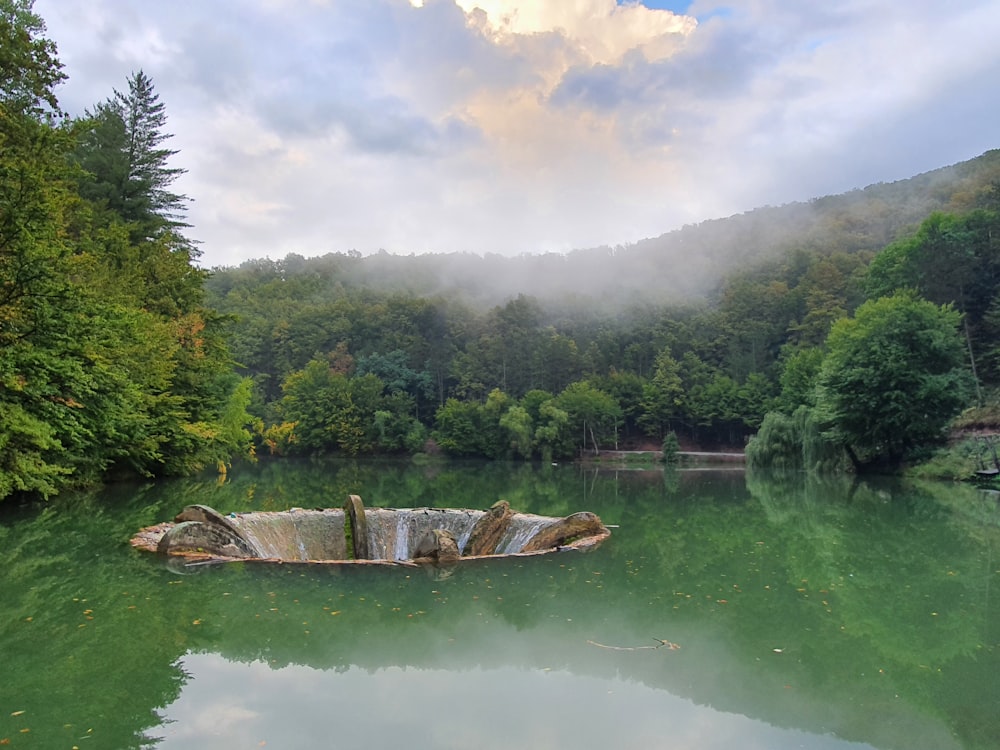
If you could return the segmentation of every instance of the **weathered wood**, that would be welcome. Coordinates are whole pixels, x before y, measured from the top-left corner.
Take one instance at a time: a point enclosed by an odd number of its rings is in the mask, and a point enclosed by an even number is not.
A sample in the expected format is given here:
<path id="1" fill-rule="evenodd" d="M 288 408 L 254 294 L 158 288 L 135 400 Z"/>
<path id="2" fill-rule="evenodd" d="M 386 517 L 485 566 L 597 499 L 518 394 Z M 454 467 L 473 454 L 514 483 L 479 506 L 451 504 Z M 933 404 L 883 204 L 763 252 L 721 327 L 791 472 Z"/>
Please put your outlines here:
<path id="1" fill-rule="evenodd" d="M 258 556 L 245 539 L 225 526 L 197 521 L 184 521 L 175 525 L 162 536 L 157 546 L 157 551 L 162 554 L 204 553 L 237 558 L 250 558 Z"/>
<path id="2" fill-rule="evenodd" d="M 349 495 L 344 507 L 347 517 L 352 537 L 352 546 L 354 558 L 360 560 L 370 559 L 370 553 L 368 541 L 368 530 L 364 507 L 361 498 L 357 495 Z"/>
<path id="3" fill-rule="evenodd" d="M 500 541 L 507 529 L 513 517 L 513 513 L 508 502 L 504 500 L 500 500 L 493 505 L 476 523 L 465 546 L 462 554 L 469 556 L 487 555 L 494 554 Z"/>
<path id="4" fill-rule="evenodd" d="M 542 529 L 524 545 L 521 552 L 532 552 L 557 547 L 576 537 L 609 532 L 598 516 L 590 512 L 579 512 L 566 517 Z"/>

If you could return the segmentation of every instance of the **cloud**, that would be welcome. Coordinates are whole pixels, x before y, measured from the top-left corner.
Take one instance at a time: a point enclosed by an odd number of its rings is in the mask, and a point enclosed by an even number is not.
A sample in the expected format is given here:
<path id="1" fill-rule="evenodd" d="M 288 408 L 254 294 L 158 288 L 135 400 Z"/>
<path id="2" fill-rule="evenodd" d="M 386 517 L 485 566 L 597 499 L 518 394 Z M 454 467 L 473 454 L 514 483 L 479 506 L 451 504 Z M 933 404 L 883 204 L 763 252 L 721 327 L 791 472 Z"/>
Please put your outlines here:
<path id="1" fill-rule="evenodd" d="M 927 0 L 903 4 L 888 0 L 822 5 L 755 0 L 726 3 L 695 0 L 685 15 L 612 0 L 360 0 L 177 0 L 169 4 L 130 0 L 35 0 L 70 75 L 59 95 L 64 106 L 77 114 L 125 86 L 129 73 L 140 68 L 152 77 L 168 115 L 177 165 L 189 170 L 175 187 L 196 199 L 188 215 L 208 265 L 297 252 L 308 255 L 343 250 L 536 252 L 627 242 L 654 236 L 686 223 L 907 176 L 974 156 L 994 146 L 998 104 L 987 94 L 1000 69 L 994 38 L 1000 27 L 1000 8 L 986 0 L 958 0 L 946 9 Z"/>
<path id="2" fill-rule="evenodd" d="M 559 34 L 575 54 L 594 64 L 617 64 L 626 55 L 638 50 L 648 59 L 661 59 L 670 56 L 676 48 L 677 38 L 691 34 L 698 23 L 694 18 L 660 10 L 652 10 L 636 2 L 620 5 L 613 0 L 573 0 L 569 2 L 532 2 L 528 0 L 456 0 L 478 27 L 490 34 L 498 44 L 518 44 L 520 39 L 540 34 Z"/>

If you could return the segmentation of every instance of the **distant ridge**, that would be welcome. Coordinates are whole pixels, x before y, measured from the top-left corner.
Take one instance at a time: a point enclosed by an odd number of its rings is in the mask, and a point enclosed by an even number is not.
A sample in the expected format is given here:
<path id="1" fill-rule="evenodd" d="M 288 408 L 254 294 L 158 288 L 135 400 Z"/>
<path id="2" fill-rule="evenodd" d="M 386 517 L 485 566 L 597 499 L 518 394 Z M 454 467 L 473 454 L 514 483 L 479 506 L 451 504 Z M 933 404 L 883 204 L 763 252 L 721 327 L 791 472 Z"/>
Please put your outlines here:
<path id="1" fill-rule="evenodd" d="M 445 295 L 483 306 L 498 305 L 520 294 L 536 297 L 544 307 L 588 305 L 602 308 L 649 303 L 687 304 L 709 296 L 729 274 L 801 249 L 819 254 L 873 252 L 916 227 L 932 211 L 964 212 L 982 205 L 986 195 L 1000 183 L 1000 150 L 990 150 L 977 158 L 890 183 L 878 183 L 841 194 L 777 206 L 766 206 L 725 218 L 707 220 L 628 245 L 573 250 L 565 254 L 520 255 L 513 257 L 467 253 L 394 255 L 384 252 L 364 257 L 357 253 L 333 253 L 311 259 L 292 254 L 280 261 L 254 260 L 245 262 L 238 269 L 284 275 L 301 273 L 336 279 L 343 288 L 365 288 L 386 292 L 400 292 L 422 297 Z M 224 275 L 234 269 L 215 269 Z"/>

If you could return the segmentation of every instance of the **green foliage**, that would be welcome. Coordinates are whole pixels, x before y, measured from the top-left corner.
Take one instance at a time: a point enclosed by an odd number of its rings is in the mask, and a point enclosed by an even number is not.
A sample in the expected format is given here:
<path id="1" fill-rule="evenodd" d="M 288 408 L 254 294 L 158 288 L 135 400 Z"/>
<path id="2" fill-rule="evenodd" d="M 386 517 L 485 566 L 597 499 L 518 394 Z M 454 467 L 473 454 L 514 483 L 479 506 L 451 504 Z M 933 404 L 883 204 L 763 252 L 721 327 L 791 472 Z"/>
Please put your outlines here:
<path id="1" fill-rule="evenodd" d="M 577 382 L 569 385 L 555 398 L 555 406 L 567 415 L 570 434 L 575 434 L 578 447 L 581 452 L 591 449 L 597 452 L 602 445 L 615 445 L 617 440 L 617 429 L 621 422 L 622 416 L 621 408 L 613 397 L 585 382 Z"/>
<path id="2" fill-rule="evenodd" d="M 948 306 L 938 306 L 906 292 L 864 303 L 853 318 L 837 321 L 831 332 L 817 390 L 817 410 L 833 437 L 846 447 L 859 468 L 877 462 L 899 463 L 910 449 L 938 441 L 946 424 L 967 402 L 970 385 L 969 373 L 963 368 L 963 347 L 957 331 L 961 315 Z"/>
<path id="3" fill-rule="evenodd" d="M 802 452 L 802 467 L 813 473 L 847 472 L 852 469 L 844 448 L 824 430 L 815 409 L 801 405 L 792 415 Z"/>
<path id="4" fill-rule="evenodd" d="M 434 397 L 430 373 L 426 371 L 417 371 L 409 366 L 407 352 L 398 349 L 386 354 L 373 353 L 358 358 L 356 364 L 356 375 L 373 374 L 382 380 L 388 392 L 405 392 L 416 398 L 425 400 Z"/>
<path id="5" fill-rule="evenodd" d="M 71 132 L 61 127 L 56 128 L 9 109 L 0 100 L 0 346 L 8 346 L 39 335 L 53 327 L 60 314 L 60 305 L 72 298 L 71 268 L 71 249 L 65 238 L 65 228 L 73 199 L 69 186 L 70 172 L 64 158 L 71 144 Z"/>
<path id="6" fill-rule="evenodd" d="M 391 453 L 404 451 L 413 454 L 422 450 L 428 435 L 428 429 L 415 417 L 415 401 L 407 395 L 397 391 L 383 397 L 382 408 L 376 411 L 374 417 L 374 424 L 378 434 L 377 450 Z"/>
<path id="7" fill-rule="evenodd" d="M 871 297 L 885 296 L 902 289 L 914 289 L 923 297 L 938 304 L 951 304 L 964 315 L 963 329 L 973 374 L 993 382 L 1000 373 L 996 366 L 995 341 L 1000 329 L 990 311 L 998 304 L 1000 280 L 1000 255 L 997 236 L 1000 231 L 1000 211 L 978 209 L 962 215 L 934 212 L 924 220 L 916 233 L 892 243 L 879 253 L 872 262 L 866 278 L 866 289 Z"/>
<path id="8" fill-rule="evenodd" d="M 976 471 L 985 468 L 993 468 L 992 456 L 978 440 L 966 439 L 955 444 L 937 448 L 928 459 L 915 466 L 907 468 L 905 475 L 925 480 L 965 481 L 974 476 Z"/>
<path id="9" fill-rule="evenodd" d="M 500 418 L 499 425 L 507 432 L 511 447 L 515 454 L 524 458 L 530 458 L 534 447 L 532 421 L 529 412 L 523 406 L 513 405 Z"/>
<path id="10" fill-rule="evenodd" d="M 818 347 L 802 347 L 783 351 L 783 366 L 780 377 L 780 394 L 778 398 L 778 409 L 789 415 L 801 406 L 814 406 L 816 381 L 822 365 L 823 351 Z"/>
<path id="11" fill-rule="evenodd" d="M 255 433 L 260 431 L 261 421 L 249 415 L 248 408 L 252 399 L 252 380 L 248 378 L 241 378 L 227 400 L 220 418 L 220 427 L 217 444 L 221 454 L 218 460 L 226 464 L 233 457 L 247 458 L 251 459 L 255 457 L 254 438 Z"/>
<path id="12" fill-rule="evenodd" d="M 9 115 L 38 119 L 50 114 L 60 114 L 54 88 L 66 78 L 56 57 L 56 44 L 44 37 L 45 23 L 33 10 L 33 0 L 0 0 L 0 105 Z"/>
<path id="13" fill-rule="evenodd" d="M 203 307 L 204 272 L 192 266 L 193 246 L 171 230 L 178 224 L 164 217 L 173 209 L 163 181 L 178 173 L 161 163 L 171 152 L 156 150 L 163 113 L 147 79 L 139 74 L 132 81 L 144 91 L 132 91 L 148 108 L 124 132 L 133 149 L 153 149 L 145 163 L 137 150 L 129 171 L 108 176 L 107 184 L 123 176 L 131 180 L 145 169 L 160 172 L 145 182 L 149 211 L 160 216 L 157 231 L 134 232 L 142 218 L 124 205 L 80 193 L 82 174 L 71 155 L 85 153 L 95 164 L 114 163 L 111 142 L 88 141 L 83 153 L 77 140 L 88 133 L 80 123 L 54 122 L 60 113 L 52 87 L 63 79 L 53 43 L 43 38 L 44 25 L 25 0 L 0 0 L 0 414 L 0 442 L 5 448 L 0 474 L 0 499 L 15 493 L 51 495 L 67 487 L 98 482 L 110 473 L 132 472 L 147 475 L 190 471 L 252 453 L 246 405 L 251 391 L 234 376 L 217 317 Z M 114 148 L 123 148 L 122 130 L 112 128 L 119 138 Z"/>
<path id="14" fill-rule="evenodd" d="M 764 415 L 772 409 L 776 401 L 774 394 L 774 384 L 761 373 L 755 372 L 750 374 L 740 386 L 737 393 L 739 400 L 738 413 L 746 427 L 755 428 L 762 422 Z"/>
<path id="15" fill-rule="evenodd" d="M 680 444 L 675 432 L 670 432 L 664 438 L 661 449 L 663 454 L 663 461 L 668 466 L 676 466 L 679 462 Z"/>
<path id="16" fill-rule="evenodd" d="M 806 470 L 810 472 L 826 473 L 845 470 L 846 456 L 842 448 L 836 441 L 825 435 L 817 420 L 815 410 L 806 406 L 801 406 L 791 415 L 780 412 L 769 412 L 765 417 L 757 433 L 748 443 L 745 451 L 747 467 L 751 470 Z"/>
<path id="17" fill-rule="evenodd" d="M 467 456 L 484 455 L 484 449 L 481 440 L 481 426 L 483 421 L 482 406 L 477 403 L 450 398 L 437 410 L 433 438 L 444 451 L 455 456 Z"/>
<path id="18" fill-rule="evenodd" d="M 543 460 L 548 462 L 555 458 L 565 458 L 573 455 L 573 440 L 570 434 L 570 416 L 568 412 L 560 408 L 553 398 L 540 405 L 534 440 L 538 451 Z"/>
<path id="19" fill-rule="evenodd" d="M 632 372 L 619 371 L 612 366 L 608 376 L 600 376 L 592 375 L 587 379 L 593 386 L 615 398 L 622 410 L 622 437 L 626 440 L 644 431 L 638 425 L 645 415 L 644 399 L 647 395 L 648 380 Z M 673 417 L 680 417 L 684 411 L 679 408 L 673 412 Z"/>
<path id="20" fill-rule="evenodd" d="M 7 402 L 0 411 L 0 499 L 16 492 L 31 492 L 46 497 L 56 494 L 62 486 L 65 476 L 70 473 L 70 469 L 53 462 L 50 457 L 52 453 L 59 450 L 60 444 L 55 438 L 53 429 L 45 422 L 32 416 L 20 404 Z"/>
<path id="21" fill-rule="evenodd" d="M 178 152 L 161 146 L 171 135 L 163 132 L 166 122 L 165 106 L 155 92 L 152 80 L 140 69 L 129 77 L 127 95 L 116 90 L 113 96 L 97 106 L 84 122 L 76 157 L 88 176 L 81 181 L 80 191 L 83 196 L 106 209 L 129 226 L 133 243 L 152 240 L 164 232 L 184 225 L 180 219 L 184 214 L 188 198 L 171 192 L 168 187 L 186 170 L 167 166 L 168 159 Z"/>
<path id="22" fill-rule="evenodd" d="M 802 447 L 795 426 L 795 420 L 788 415 L 778 412 L 772 412 L 767 414 L 755 436 L 748 442 L 745 453 L 748 469 L 758 469 L 797 470 L 802 468 Z"/>
<path id="23" fill-rule="evenodd" d="M 513 429 L 517 429 L 514 424 L 515 417 L 505 418 L 512 404 L 508 395 L 495 388 L 489 395 L 485 404 L 448 399 L 437 411 L 433 437 L 444 451 L 454 456 L 477 456 L 495 459 L 508 458 L 516 448 L 510 434 Z"/>
<path id="24" fill-rule="evenodd" d="M 652 379 L 643 385 L 640 407 L 642 413 L 638 420 L 639 424 L 649 436 L 661 437 L 669 431 L 671 420 L 679 417 L 684 395 L 680 374 L 680 367 L 677 361 L 672 357 L 669 349 L 664 349 L 655 359 Z"/>
<path id="25" fill-rule="evenodd" d="M 380 426 L 376 421 L 376 413 L 383 409 L 383 382 L 373 374 L 353 378 L 332 370 L 324 358 L 315 358 L 302 370 L 289 376 L 283 385 L 284 395 L 280 407 L 286 421 L 294 424 L 294 437 L 287 438 L 286 445 L 289 450 L 311 454 L 340 451 L 349 455 L 373 452 L 379 439 Z M 381 421 L 381 431 L 385 434 L 388 422 L 384 417 Z"/>

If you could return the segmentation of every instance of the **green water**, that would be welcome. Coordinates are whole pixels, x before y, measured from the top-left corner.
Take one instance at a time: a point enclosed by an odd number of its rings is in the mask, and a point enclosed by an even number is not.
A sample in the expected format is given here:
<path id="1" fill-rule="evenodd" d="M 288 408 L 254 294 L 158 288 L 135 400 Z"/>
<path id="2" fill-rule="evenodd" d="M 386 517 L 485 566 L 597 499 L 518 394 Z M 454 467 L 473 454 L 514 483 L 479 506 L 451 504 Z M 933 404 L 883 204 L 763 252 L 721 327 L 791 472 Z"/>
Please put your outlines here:
<path id="1" fill-rule="evenodd" d="M 983 749 L 1000 747 L 1000 511 L 995 497 L 953 485 L 885 485 L 752 479 L 737 471 L 597 472 L 572 466 L 447 465 L 421 468 L 401 464 L 328 462 L 237 467 L 223 484 L 214 477 L 112 488 L 31 507 L 0 507 L 0 665 L 0 744 L 28 748 L 553 748 Z M 615 526 L 612 538 L 594 552 L 468 563 L 445 576 L 422 570 L 231 565 L 183 571 L 127 545 L 137 528 L 170 518 L 187 503 L 206 503 L 222 511 L 339 506 L 348 493 L 361 494 L 368 506 L 485 508 L 503 498 L 517 510 L 553 516 L 590 509 Z M 680 649 L 656 648 L 657 638 L 677 643 Z"/>

